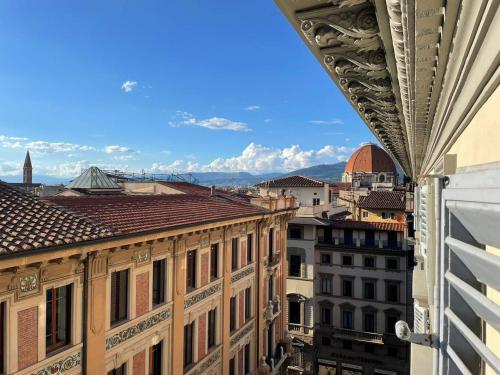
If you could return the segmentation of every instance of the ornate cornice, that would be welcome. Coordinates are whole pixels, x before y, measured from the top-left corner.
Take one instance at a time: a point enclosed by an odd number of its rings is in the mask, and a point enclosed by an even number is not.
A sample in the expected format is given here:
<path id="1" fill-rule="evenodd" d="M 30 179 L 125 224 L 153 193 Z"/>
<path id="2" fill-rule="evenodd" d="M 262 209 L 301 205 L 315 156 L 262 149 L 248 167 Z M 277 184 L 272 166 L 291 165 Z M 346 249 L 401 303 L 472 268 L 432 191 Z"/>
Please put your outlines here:
<path id="1" fill-rule="evenodd" d="M 248 334 L 253 331 L 254 327 L 254 323 L 252 320 L 252 322 L 233 335 L 230 340 L 230 346 L 232 347 L 237 344 L 240 340 Z"/>
<path id="2" fill-rule="evenodd" d="M 51 364 L 40 370 L 39 370 L 34 374 L 38 375 L 60 375 L 72 370 L 77 367 L 79 367 L 81 363 L 81 352 L 79 351 L 67 356 L 56 362 Z"/>
<path id="3" fill-rule="evenodd" d="M 323 58 L 323 63 L 346 96 L 379 140 L 392 155 L 396 158 L 407 173 L 411 170 L 410 163 L 406 147 L 407 139 L 407 133 L 401 110 L 398 106 L 400 92 L 394 91 L 387 65 L 386 57 L 380 37 L 375 8 L 370 1 L 356 0 L 340 0 L 330 2 L 318 9 L 297 12 L 296 17 L 299 23 L 299 29 L 307 40 L 320 54 Z"/>
<path id="4" fill-rule="evenodd" d="M 231 277 L 231 282 L 234 283 L 247 276 L 253 273 L 255 269 L 253 265 L 244 269 L 243 269 L 237 273 L 233 274 Z"/>

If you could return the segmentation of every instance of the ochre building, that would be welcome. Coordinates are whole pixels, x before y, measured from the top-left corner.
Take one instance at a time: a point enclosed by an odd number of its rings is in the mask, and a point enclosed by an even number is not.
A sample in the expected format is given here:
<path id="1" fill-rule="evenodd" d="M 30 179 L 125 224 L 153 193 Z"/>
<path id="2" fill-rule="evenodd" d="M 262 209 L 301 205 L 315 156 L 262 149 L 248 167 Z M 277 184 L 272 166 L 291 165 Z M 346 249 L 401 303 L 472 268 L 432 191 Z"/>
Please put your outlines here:
<path id="1" fill-rule="evenodd" d="M 93 195 L 70 197 L 56 197 L 44 202 L 0 182 L 0 367 L 0 373 L 22 375 L 122 374 L 133 375 L 158 374 L 218 374 L 279 373 L 287 359 L 289 347 L 282 310 L 285 300 L 285 257 L 287 222 L 294 214 L 295 204 L 292 197 L 260 198 L 250 203 L 220 194 L 211 194 L 209 189 L 193 189 L 196 193 L 139 196 L 125 195 Z"/>

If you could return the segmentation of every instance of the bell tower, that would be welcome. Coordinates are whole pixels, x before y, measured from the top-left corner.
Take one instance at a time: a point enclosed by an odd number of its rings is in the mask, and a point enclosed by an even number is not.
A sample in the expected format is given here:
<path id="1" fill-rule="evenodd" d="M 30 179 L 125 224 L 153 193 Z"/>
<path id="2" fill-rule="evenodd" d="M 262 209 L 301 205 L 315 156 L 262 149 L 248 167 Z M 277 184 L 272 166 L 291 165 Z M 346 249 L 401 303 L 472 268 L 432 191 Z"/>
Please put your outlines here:
<path id="1" fill-rule="evenodd" d="M 32 184 L 32 166 L 29 151 L 29 149 L 26 154 L 26 155 L 23 168 L 23 183 L 26 184 Z"/>

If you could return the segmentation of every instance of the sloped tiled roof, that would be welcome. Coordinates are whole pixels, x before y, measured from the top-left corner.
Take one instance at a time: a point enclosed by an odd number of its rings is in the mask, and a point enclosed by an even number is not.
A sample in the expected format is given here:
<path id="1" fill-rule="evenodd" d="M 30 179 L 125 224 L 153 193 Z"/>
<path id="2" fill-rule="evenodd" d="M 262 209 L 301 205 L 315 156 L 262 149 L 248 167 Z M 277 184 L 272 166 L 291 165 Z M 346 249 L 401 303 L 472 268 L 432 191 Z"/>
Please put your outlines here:
<path id="1" fill-rule="evenodd" d="M 113 236 L 116 232 L 107 227 L 98 225 L 90 220 L 57 207 L 45 203 L 32 195 L 26 194 L 0 181 L 0 256 L 36 249 L 54 246 L 69 244 Z"/>
<path id="2" fill-rule="evenodd" d="M 109 177 L 97 167 L 91 166 L 86 170 L 79 176 L 66 186 L 66 188 L 71 189 L 83 189 L 87 190 L 92 189 L 120 189 L 120 186 Z"/>
<path id="3" fill-rule="evenodd" d="M 358 203 L 358 208 L 371 209 L 380 209 L 405 210 L 405 193 L 400 191 L 372 191 L 365 197 L 361 197 Z"/>
<path id="4" fill-rule="evenodd" d="M 180 226 L 201 224 L 208 222 L 225 220 L 266 213 L 265 209 L 240 201 L 215 197 L 204 196 L 200 194 L 173 194 L 169 195 L 118 195 L 114 196 L 104 195 L 69 197 L 56 196 L 48 198 L 49 201 L 89 217 L 95 221 L 104 225 L 109 226 L 123 233 L 137 233 L 154 230 L 167 229 Z"/>
<path id="5" fill-rule="evenodd" d="M 361 221 L 349 220 L 332 220 L 332 228 L 347 229 L 352 229 L 373 230 L 390 231 L 394 231 L 403 232 L 405 228 L 405 223 L 381 222 L 375 222 Z"/>
<path id="6" fill-rule="evenodd" d="M 352 184 L 348 182 L 331 182 L 333 183 L 329 183 L 329 188 L 333 193 L 337 193 L 342 190 L 351 190 L 352 188 Z"/>
<path id="7" fill-rule="evenodd" d="M 292 176 L 275 179 L 262 182 L 256 185 L 258 187 L 281 188 L 294 187 L 323 187 L 325 183 L 317 180 L 302 176 L 296 175 L 297 176 Z"/>
<path id="8" fill-rule="evenodd" d="M 376 172 L 396 172 L 395 164 L 388 154 L 381 148 L 373 144 L 366 144 L 361 147 L 352 154 L 345 167 L 345 172 L 353 173 L 354 172 L 365 172 L 369 173 Z"/>

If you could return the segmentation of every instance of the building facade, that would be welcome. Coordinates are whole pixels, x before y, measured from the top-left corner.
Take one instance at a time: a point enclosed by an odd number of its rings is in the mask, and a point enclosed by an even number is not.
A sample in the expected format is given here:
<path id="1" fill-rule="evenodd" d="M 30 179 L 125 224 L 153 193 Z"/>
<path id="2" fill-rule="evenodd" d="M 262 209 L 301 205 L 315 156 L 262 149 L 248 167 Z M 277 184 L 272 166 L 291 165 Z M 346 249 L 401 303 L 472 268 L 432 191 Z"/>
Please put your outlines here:
<path id="1" fill-rule="evenodd" d="M 193 195 L 151 196 L 112 196 L 51 197 L 49 201 L 40 201 L 0 182 L 4 219 L 1 229 L 0 310 L 1 371 L 6 374 L 220 374 L 279 373 L 289 351 L 283 314 L 285 282 L 282 270 L 287 268 L 284 254 L 288 219 L 295 213 L 292 198 L 260 199 L 253 204 Z"/>
<path id="2" fill-rule="evenodd" d="M 399 319 L 411 320 L 412 307 L 411 296 L 411 253 L 406 240 L 404 223 L 355 221 L 351 220 L 334 220 L 329 227 L 321 227 L 315 249 L 315 264 L 316 274 L 314 286 L 315 292 L 315 347 L 317 355 L 318 370 L 320 374 L 407 374 L 409 369 L 409 345 L 400 341 L 396 338 L 394 326 Z"/>
<path id="3" fill-rule="evenodd" d="M 381 144 L 398 163 L 409 178 L 418 185 L 415 191 L 416 257 L 418 263 L 413 272 L 414 324 L 399 323 L 397 333 L 401 339 L 411 342 L 411 374 L 494 374 L 500 372 L 500 338 L 498 333 L 499 309 L 500 236 L 498 230 L 500 225 L 499 136 L 498 109 L 500 105 L 498 47 L 500 32 L 500 10 L 498 2 L 489 0 L 467 1 L 325 1 L 302 0 L 294 2 L 276 0 L 277 4 L 305 43 Z"/>

